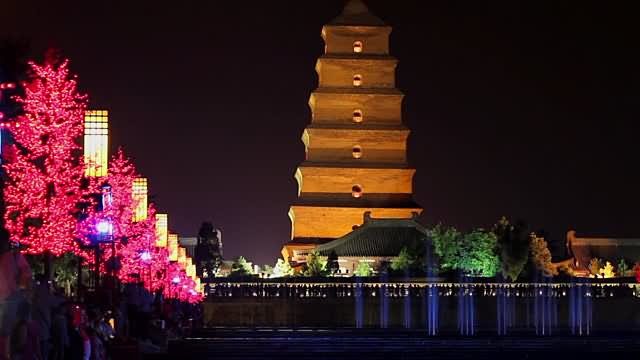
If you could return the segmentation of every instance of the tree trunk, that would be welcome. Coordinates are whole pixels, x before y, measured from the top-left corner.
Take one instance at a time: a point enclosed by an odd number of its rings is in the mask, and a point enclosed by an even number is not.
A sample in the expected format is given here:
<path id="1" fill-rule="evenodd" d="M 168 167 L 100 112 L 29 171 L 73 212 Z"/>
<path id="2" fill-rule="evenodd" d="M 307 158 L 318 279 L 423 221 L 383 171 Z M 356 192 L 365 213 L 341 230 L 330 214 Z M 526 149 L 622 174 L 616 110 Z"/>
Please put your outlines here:
<path id="1" fill-rule="evenodd" d="M 53 279 L 52 263 L 53 259 L 51 252 L 47 251 L 44 254 L 44 273 L 45 281 L 51 283 Z"/>
<path id="2" fill-rule="evenodd" d="M 82 257 L 78 257 L 77 277 L 77 279 L 76 298 L 79 300 L 81 298 L 80 294 L 82 287 Z"/>

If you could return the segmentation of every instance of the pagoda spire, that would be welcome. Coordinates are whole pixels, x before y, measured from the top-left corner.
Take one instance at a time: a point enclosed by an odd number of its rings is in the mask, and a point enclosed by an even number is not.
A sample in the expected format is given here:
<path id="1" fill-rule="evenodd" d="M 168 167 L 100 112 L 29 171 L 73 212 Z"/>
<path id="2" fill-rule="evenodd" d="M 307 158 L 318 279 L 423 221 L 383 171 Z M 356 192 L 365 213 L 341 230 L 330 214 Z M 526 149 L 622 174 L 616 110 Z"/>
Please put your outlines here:
<path id="1" fill-rule="evenodd" d="M 348 0 L 343 10 L 343 14 L 361 14 L 368 13 L 369 11 L 365 3 L 361 0 Z"/>
<path id="2" fill-rule="evenodd" d="M 384 22 L 379 18 L 371 13 L 365 3 L 361 0 L 348 0 L 341 14 L 330 22 L 329 25 L 353 25 L 376 26 L 385 26 Z"/>

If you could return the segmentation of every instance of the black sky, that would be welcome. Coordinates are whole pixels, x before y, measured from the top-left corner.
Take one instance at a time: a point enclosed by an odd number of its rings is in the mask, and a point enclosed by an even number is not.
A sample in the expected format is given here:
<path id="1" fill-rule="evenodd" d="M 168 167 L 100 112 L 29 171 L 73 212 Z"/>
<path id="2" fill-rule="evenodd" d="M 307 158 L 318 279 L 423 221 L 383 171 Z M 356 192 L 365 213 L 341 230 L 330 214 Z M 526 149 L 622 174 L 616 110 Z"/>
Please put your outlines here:
<path id="1" fill-rule="evenodd" d="M 640 236 L 640 191 L 638 126 L 640 98 L 640 48 L 637 13 L 624 2 L 565 2 L 493 3 L 444 1 L 372 1 L 367 2 L 374 13 L 393 26 L 392 52 L 400 61 L 397 86 L 405 92 L 404 121 L 412 130 L 408 156 L 418 170 L 414 183 L 416 200 L 425 208 L 423 219 L 428 224 L 442 222 L 465 229 L 493 224 L 501 215 L 526 219 L 534 229 L 545 229 L 559 244 L 570 227 L 585 235 Z M 300 136 L 311 115 L 306 102 L 317 81 L 314 65 L 323 48 L 320 28 L 340 12 L 344 1 L 276 1 L 194 2 L 128 1 L 124 2 L 5 0 L 0 7 L 0 33 L 30 39 L 35 56 L 40 56 L 49 45 L 61 48 L 79 77 L 81 88 L 90 94 L 92 107 L 111 109 L 112 144 L 124 147 L 150 182 L 159 209 L 170 214 L 170 227 L 182 235 L 194 235 L 203 220 L 210 220 L 222 228 L 226 257 L 243 255 L 259 263 L 273 263 L 290 232 L 287 210 L 298 189 L 292 174 L 305 155 Z"/>

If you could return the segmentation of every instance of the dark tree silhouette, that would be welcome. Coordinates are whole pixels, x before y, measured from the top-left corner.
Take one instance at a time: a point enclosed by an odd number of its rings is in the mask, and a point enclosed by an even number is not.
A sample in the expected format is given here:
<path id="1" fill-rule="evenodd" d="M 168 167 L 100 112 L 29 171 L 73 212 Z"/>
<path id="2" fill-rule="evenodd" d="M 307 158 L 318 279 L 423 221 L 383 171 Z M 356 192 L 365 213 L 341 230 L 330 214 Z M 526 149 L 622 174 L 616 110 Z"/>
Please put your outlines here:
<path id="1" fill-rule="evenodd" d="M 203 222 L 198 233 L 197 244 L 195 251 L 196 269 L 197 275 L 206 282 L 208 278 L 213 277 L 221 262 L 222 256 L 222 244 L 218 237 L 218 234 L 211 222 Z"/>

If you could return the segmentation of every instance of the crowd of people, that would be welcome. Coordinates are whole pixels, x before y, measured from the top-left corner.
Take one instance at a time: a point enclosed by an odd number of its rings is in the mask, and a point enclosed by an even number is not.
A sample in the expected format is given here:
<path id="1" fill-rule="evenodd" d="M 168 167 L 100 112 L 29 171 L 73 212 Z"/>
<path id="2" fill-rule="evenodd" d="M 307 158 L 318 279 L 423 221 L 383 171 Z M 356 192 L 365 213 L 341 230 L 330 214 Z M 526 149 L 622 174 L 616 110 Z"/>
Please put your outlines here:
<path id="1" fill-rule="evenodd" d="M 34 275 L 24 255 L 11 247 L 6 230 L 0 228 L 0 360 L 97 360 L 129 358 L 140 352 L 162 352 L 168 339 L 181 336 L 201 322 L 201 307 L 171 299 L 164 299 L 161 292 L 154 294 L 145 288 L 138 274 L 130 274 L 131 281 L 114 291 L 114 296 L 101 296 L 105 288 L 96 287 L 93 291 L 78 294 L 72 298 L 68 297 L 43 274 Z"/>

